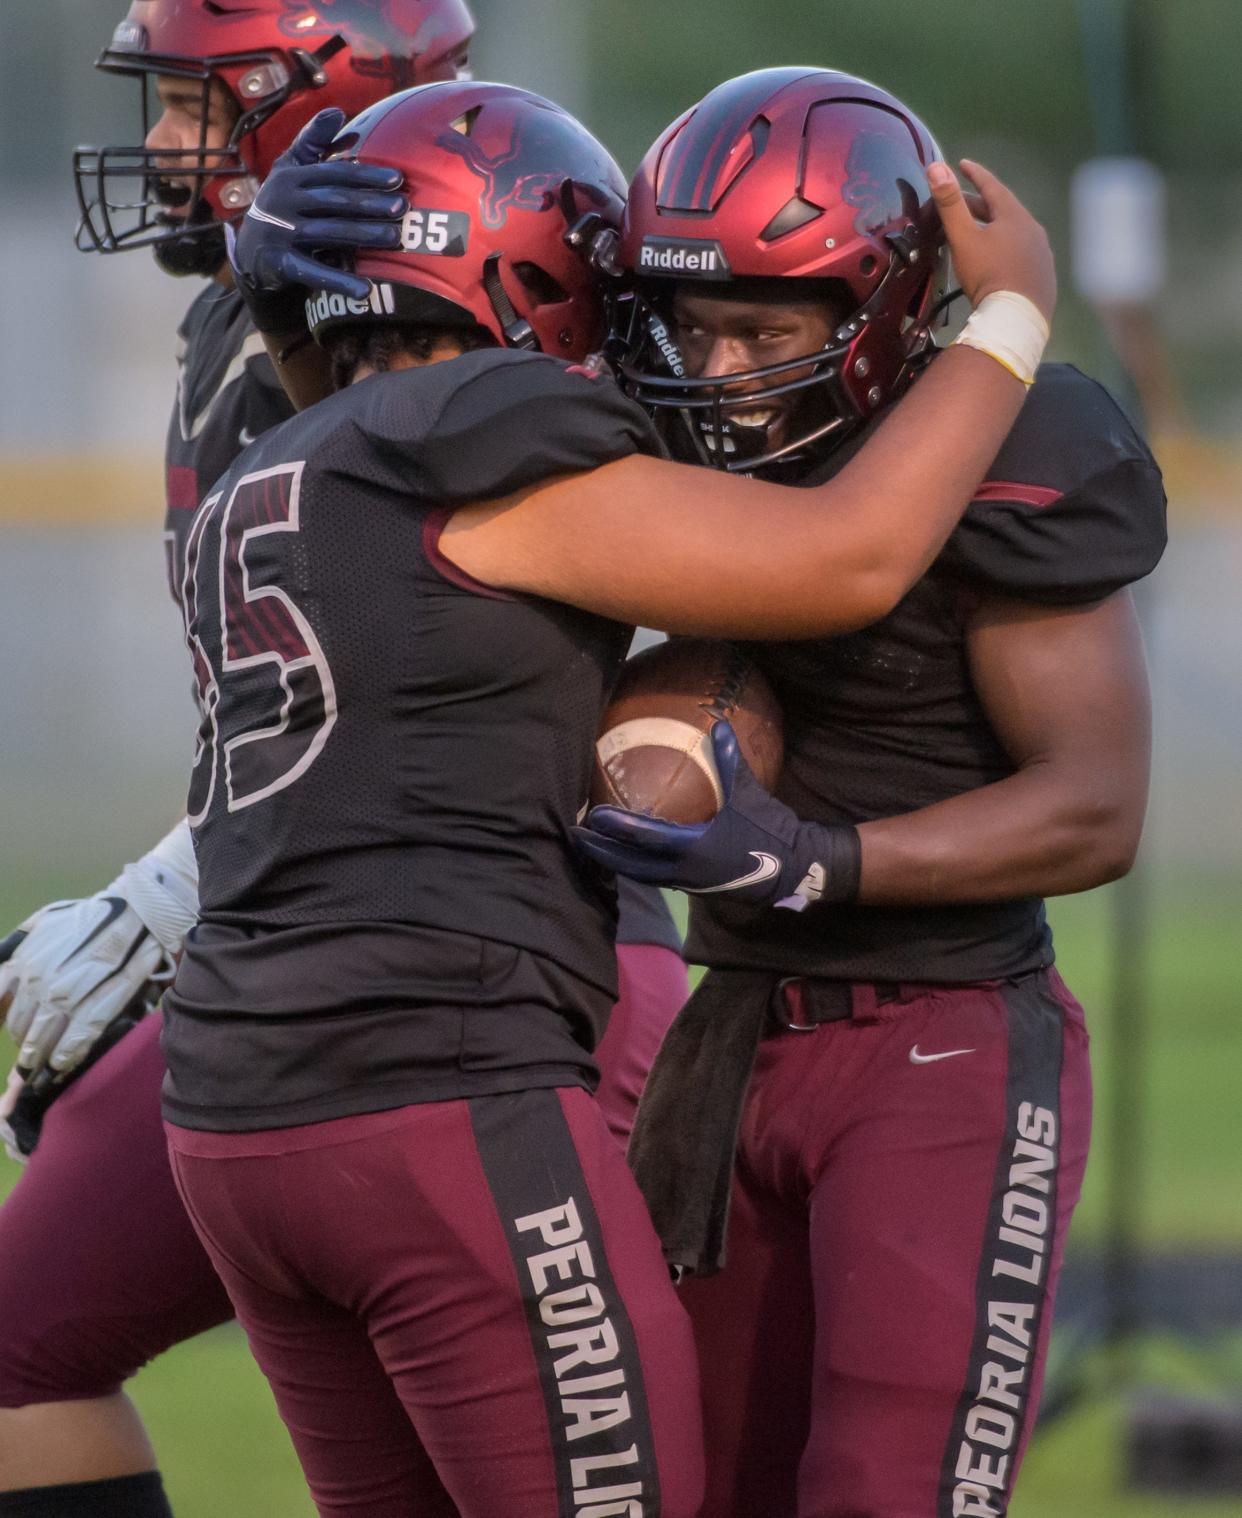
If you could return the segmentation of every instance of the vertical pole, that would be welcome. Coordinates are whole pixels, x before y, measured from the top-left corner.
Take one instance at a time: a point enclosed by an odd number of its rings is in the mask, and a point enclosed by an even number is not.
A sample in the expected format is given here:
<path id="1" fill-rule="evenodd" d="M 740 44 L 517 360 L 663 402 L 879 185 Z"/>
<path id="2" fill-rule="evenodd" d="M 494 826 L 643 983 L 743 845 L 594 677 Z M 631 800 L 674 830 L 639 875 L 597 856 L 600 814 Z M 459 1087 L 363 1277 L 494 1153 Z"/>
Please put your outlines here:
<path id="1" fill-rule="evenodd" d="M 1142 1322 L 1139 1234 L 1146 1180 L 1144 1155 L 1150 968 L 1150 907 L 1148 875 L 1142 862 L 1112 890 L 1111 996 L 1113 1025 L 1109 1068 L 1112 1094 L 1104 1270 L 1107 1311 L 1105 1342 L 1111 1352 L 1112 1379 L 1123 1386 L 1134 1380 L 1133 1347 Z M 1133 155 L 1151 146 L 1150 115 L 1135 104 L 1150 94 L 1143 87 L 1150 77 L 1151 55 L 1141 0 L 1079 0 L 1078 9 L 1097 154 L 1102 156 Z M 1114 351 L 1106 378 L 1131 415 L 1140 417 L 1137 386 Z M 1136 598 L 1141 621 L 1150 630 L 1152 608 L 1150 590 L 1141 586 Z"/>

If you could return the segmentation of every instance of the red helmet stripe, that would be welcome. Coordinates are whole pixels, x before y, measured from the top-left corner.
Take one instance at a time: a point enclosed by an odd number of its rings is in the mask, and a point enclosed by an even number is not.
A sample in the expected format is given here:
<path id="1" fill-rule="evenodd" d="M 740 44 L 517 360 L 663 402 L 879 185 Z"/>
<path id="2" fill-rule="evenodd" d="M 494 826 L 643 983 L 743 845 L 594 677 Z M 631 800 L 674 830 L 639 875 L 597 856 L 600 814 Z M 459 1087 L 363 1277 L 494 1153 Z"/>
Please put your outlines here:
<path id="1" fill-rule="evenodd" d="M 729 149 L 739 133 L 749 125 L 752 113 L 749 99 L 739 103 L 726 100 L 718 102 L 709 102 L 692 119 L 673 144 L 660 201 L 662 208 L 680 211 L 711 209 L 711 201 L 705 199 L 705 191 L 714 185 Z"/>
<path id="2" fill-rule="evenodd" d="M 671 145 L 666 166 L 662 171 L 658 200 L 662 211 L 712 211 L 725 187 L 718 183 L 736 139 L 748 130 L 761 107 L 768 102 L 783 81 L 778 76 L 786 73 L 791 81 L 808 71 L 794 69 L 762 71 L 710 94 Z"/>

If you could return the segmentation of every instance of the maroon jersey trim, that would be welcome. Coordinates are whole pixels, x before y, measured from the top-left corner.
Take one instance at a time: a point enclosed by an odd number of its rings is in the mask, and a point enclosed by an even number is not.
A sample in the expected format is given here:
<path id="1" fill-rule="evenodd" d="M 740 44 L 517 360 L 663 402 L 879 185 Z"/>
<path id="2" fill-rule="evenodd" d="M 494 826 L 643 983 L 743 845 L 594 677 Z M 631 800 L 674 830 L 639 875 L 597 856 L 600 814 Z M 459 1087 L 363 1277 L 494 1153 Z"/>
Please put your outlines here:
<path id="1" fill-rule="evenodd" d="M 1040 509 L 1048 507 L 1063 497 L 1065 491 L 1028 484 L 1006 481 L 986 481 L 975 494 L 972 504 L 1000 501 L 1018 502 Z"/>
<path id="2" fill-rule="evenodd" d="M 512 601 L 518 598 L 512 594 L 478 580 L 446 557 L 439 546 L 440 537 L 445 526 L 458 508 L 452 506 L 439 508 L 428 515 L 423 527 L 423 548 L 425 556 L 433 569 L 449 582 L 469 592 L 488 598 Z"/>
<path id="3" fill-rule="evenodd" d="M 166 473 L 166 496 L 168 510 L 196 510 L 200 500 L 197 471 L 192 466 L 180 465 L 168 465 Z"/>

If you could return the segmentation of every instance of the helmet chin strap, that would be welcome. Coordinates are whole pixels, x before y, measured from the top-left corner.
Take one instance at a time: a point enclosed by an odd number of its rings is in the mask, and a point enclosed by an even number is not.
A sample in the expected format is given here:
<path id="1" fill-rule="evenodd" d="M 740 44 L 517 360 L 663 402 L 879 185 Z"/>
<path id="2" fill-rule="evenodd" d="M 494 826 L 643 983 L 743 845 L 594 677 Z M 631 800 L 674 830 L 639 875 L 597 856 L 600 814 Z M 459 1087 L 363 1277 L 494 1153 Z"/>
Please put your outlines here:
<path id="1" fill-rule="evenodd" d="M 223 223 L 211 219 L 188 227 L 180 236 L 152 244 L 156 263 L 165 272 L 175 277 L 196 276 L 210 278 L 219 272 L 226 260 L 226 247 Z"/>
<path id="2" fill-rule="evenodd" d="M 531 351 L 539 351 L 538 339 L 530 323 L 519 315 L 502 283 L 499 272 L 499 265 L 502 255 L 496 252 L 485 260 L 482 277 L 485 292 L 502 332 L 506 346 Z"/>

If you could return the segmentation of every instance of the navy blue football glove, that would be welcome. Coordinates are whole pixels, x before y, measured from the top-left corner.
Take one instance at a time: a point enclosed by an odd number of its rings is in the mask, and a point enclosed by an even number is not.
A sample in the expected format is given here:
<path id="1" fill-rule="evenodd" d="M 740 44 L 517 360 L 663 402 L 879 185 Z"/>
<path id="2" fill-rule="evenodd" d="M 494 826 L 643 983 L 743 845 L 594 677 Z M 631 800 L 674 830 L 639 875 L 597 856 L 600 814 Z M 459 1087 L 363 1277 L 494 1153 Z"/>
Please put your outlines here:
<path id="1" fill-rule="evenodd" d="M 304 323 L 304 303 L 309 289 L 322 289 L 351 299 L 366 300 L 371 288 L 368 280 L 321 261 L 314 254 L 327 250 L 391 249 L 400 246 L 401 222 L 409 204 L 400 191 L 404 178 L 399 170 L 344 160 L 323 161 L 345 121 L 344 111 L 332 107 L 316 114 L 276 162 L 237 229 L 226 227 L 230 261 L 239 288 L 258 331 L 284 333 Z"/>
<path id="2" fill-rule="evenodd" d="M 596 806 L 573 835 L 578 849 L 597 863 L 631 879 L 696 894 L 726 894 L 734 900 L 801 911 L 816 901 L 851 901 L 857 894 L 860 869 L 860 846 L 856 829 L 804 822 L 760 785 L 741 753 L 734 730 L 727 721 L 718 720 L 710 734 L 725 803 L 716 816 L 704 824 L 680 825 L 612 806 Z"/>

